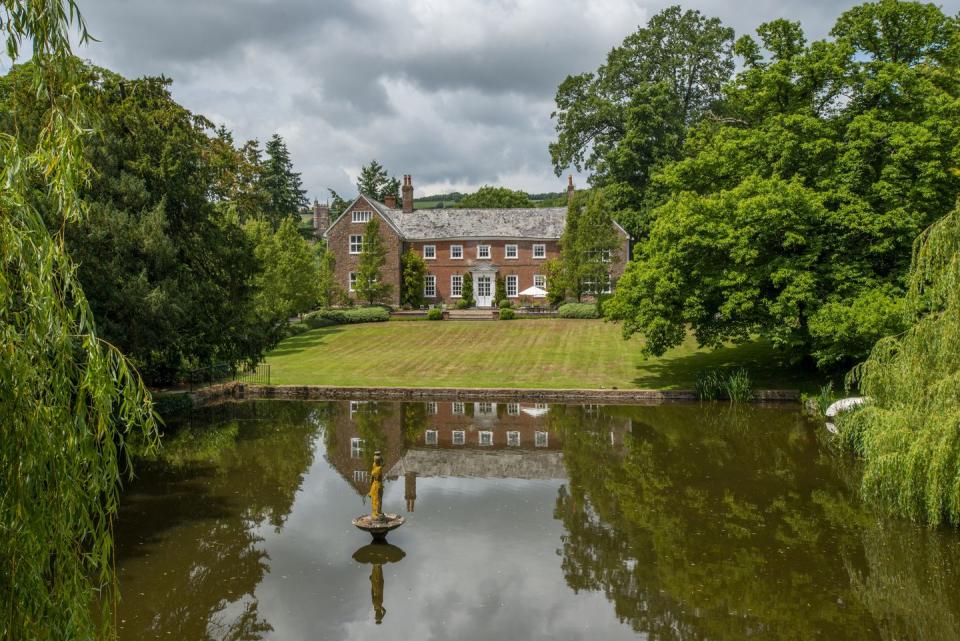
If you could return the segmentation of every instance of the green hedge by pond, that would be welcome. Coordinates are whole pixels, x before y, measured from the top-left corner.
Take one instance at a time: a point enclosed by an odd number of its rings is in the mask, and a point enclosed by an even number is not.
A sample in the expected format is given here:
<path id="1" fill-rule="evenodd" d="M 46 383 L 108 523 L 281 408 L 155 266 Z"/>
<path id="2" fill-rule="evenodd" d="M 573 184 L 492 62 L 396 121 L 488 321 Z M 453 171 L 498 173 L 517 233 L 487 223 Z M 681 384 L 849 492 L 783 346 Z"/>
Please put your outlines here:
<path id="1" fill-rule="evenodd" d="M 599 317 L 597 311 L 596 305 L 592 303 L 568 303 L 558 307 L 558 318 L 564 318 L 587 319 L 594 319 Z"/>

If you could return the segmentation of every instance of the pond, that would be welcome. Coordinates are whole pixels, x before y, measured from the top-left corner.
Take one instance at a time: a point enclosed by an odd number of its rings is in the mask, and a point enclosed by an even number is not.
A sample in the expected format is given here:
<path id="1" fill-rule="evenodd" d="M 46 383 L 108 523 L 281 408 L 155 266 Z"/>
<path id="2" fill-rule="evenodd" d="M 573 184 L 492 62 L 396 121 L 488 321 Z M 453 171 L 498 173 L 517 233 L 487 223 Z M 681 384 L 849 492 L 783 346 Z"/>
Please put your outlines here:
<path id="1" fill-rule="evenodd" d="M 117 566 L 122 596 L 117 613 L 121 639 L 233 640 L 378 639 L 637 639 L 676 640 L 920 639 L 931 641 L 960 639 L 960 539 L 954 532 L 925 529 L 871 512 L 857 501 L 858 468 L 850 459 L 833 454 L 826 434 L 793 407 L 703 405 L 607 406 L 440 402 L 436 403 L 255 401 L 202 410 L 180 423 L 157 459 L 139 462 L 137 479 L 126 487 L 117 526 Z M 389 547 L 370 547 L 370 536 L 351 527 L 351 518 L 369 511 L 369 468 L 375 449 L 383 451 L 385 475 L 384 510 L 404 515 L 408 523 L 389 535 Z"/>

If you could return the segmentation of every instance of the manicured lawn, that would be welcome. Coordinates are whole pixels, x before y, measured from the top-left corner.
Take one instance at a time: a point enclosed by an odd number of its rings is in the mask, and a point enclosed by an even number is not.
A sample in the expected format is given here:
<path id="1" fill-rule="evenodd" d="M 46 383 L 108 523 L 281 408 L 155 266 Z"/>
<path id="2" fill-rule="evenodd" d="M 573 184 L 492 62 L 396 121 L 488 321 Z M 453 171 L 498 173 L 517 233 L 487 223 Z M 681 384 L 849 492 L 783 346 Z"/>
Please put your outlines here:
<path id="1" fill-rule="evenodd" d="M 619 326 L 595 320 L 540 319 L 505 322 L 448 321 L 393 322 L 338 326 L 313 330 L 283 341 L 268 357 L 272 383 L 359 386 L 458 387 L 691 389 L 699 371 L 709 368 L 743 366 L 749 370 L 757 388 L 791 388 L 814 389 L 817 383 L 808 373 L 781 365 L 768 345 L 759 342 L 711 351 L 697 349 L 693 339 L 659 358 L 643 359 L 639 340 L 623 341 Z"/>

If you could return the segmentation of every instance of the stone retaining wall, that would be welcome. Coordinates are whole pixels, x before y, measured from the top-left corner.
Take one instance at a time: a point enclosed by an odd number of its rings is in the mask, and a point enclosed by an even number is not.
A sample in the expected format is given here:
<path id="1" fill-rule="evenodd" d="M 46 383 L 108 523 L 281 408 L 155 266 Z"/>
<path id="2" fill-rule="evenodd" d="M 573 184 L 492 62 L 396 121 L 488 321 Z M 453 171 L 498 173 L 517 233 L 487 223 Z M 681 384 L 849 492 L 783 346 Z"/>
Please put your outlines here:
<path id="1" fill-rule="evenodd" d="M 436 388 L 365 387 L 349 387 L 306 385 L 266 385 L 239 383 L 231 383 L 201 390 L 194 394 L 203 396 L 195 399 L 198 405 L 213 402 L 222 397 L 319 400 L 386 400 L 409 401 L 455 400 L 476 401 L 575 402 L 613 404 L 659 404 L 675 402 L 689 402 L 698 400 L 693 390 L 636 390 L 586 389 Z M 760 390 L 754 392 L 754 401 L 763 403 L 778 402 L 797 402 L 800 397 L 799 390 Z"/>

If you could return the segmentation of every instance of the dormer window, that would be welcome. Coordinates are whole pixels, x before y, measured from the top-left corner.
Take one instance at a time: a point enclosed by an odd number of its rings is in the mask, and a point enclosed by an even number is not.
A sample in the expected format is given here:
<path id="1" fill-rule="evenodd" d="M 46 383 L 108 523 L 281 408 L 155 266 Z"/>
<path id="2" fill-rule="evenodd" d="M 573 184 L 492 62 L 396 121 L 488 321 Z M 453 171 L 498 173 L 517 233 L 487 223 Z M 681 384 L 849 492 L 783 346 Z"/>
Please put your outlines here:
<path id="1" fill-rule="evenodd" d="M 352 223 L 366 223 L 370 221 L 372 217 L 372 213 L 373 212 L 369 211 L 356 210 L 352 212 Z"/>

